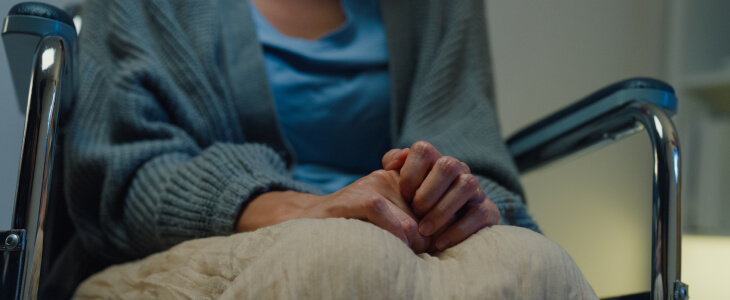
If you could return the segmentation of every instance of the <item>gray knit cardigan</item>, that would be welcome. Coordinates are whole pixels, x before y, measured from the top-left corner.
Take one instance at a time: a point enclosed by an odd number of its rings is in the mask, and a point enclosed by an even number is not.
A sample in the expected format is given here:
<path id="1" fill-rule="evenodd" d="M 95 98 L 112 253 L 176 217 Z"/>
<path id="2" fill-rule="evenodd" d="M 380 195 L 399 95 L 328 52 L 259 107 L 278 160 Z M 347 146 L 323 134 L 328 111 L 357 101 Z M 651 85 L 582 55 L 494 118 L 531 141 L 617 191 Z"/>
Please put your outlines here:
<path id="1" fill-rule="evenodd" d="M 95 0 L 85 4 L 83 28 L 78 41 L 78 88 L 65 142 L 65 191 L 71 217 L 84 249 L 106 264 L 128 261 L 170 248 L 177 243 L 196 238 L 232 234 L 239 210 L 252 196 L 279 189 L 319 194 L 315 188 L 293 180 L 290 172 L 297 159 L 279 129 L 271 91 L 266 79 L 261 46 L 256 37 L 247 2 L 235 0 Z M 485 192 L 500 208 L 505 223 L 538 229 L 525 210 L 517 171 L 501 137 L 494 103 L 490 56 L 488 50 L 483 2 L 476 0 L 451 1 L 433 0 L 382 0 L 381 4 L 390 57 L 392 147 L 404 148 L 421 139 L 432 143 L 442 154 L 453 156 L 467 163 L 478 177 Z"/>

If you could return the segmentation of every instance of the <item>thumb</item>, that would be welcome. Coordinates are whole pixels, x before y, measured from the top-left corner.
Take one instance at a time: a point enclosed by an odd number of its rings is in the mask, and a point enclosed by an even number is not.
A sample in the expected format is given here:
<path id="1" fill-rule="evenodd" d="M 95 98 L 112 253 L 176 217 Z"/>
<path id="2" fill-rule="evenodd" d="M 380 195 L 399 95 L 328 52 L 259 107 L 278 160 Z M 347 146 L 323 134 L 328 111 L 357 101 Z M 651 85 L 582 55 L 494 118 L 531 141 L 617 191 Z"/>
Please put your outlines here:
<path id="1" fill-rule="evenodd" d="M 389 151 L 383 156 L 382 161 L 383 168 L 388 171 L 392 170 L 399 171 L 404 165 L 409 152 L 408 147 L 403 149 L 393 149 Z"/>

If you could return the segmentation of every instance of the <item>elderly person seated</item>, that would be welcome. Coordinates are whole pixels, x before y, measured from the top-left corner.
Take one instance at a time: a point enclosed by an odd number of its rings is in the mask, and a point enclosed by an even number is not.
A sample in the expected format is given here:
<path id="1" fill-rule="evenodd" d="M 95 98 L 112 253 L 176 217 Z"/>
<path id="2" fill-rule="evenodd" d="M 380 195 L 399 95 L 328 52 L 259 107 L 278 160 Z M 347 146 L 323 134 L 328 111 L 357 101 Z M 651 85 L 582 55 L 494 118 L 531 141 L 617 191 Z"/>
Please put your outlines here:
<path id="1" fill-rule="evenodd" d="M 596 297 L 567 253 L 544 237 L 526 210 L 516 169 L 501 139 L 494 100 L 483 5 L 482 1 L 274 0 L 229 1 L 99 0 L 84 4 L 84 27 L 78 42 L 78 90 L 66 140 L 66 197 L 77 234 L 54 269 L 55 290 L 72 288 L 89 275 L 107 269 L 85 281 L 76 292 L 77 298 L 119 296 L 133 298 L 292 297 L 435 298 Z"/>

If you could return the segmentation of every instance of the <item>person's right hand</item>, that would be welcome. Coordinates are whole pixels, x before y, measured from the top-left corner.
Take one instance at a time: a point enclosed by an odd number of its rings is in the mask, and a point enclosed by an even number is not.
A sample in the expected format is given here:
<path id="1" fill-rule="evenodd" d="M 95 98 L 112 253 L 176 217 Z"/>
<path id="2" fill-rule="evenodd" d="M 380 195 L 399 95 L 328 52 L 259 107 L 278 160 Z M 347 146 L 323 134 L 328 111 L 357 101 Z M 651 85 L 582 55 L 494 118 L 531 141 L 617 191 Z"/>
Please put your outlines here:
<path id="1" fill-rule="evenodd" d="M 415 215 L 411 211 L 408 204 L 403 200 L 399 186 L 399 172 L 378 170 L 362 178 L 348 186 L 330 195 L 320 196 L 289 191 L 281 192 L 269 192 L 261 195 L 252 200 L 241 214 L 236 225 L 237 232 L 252 231 L 262 227 L 270 226 L 294 219 L 307 218 L 323 219 L 328 218 L 348 218 L 357 219 L 369 222 L 391 233 L 400 239 L 417 253 L 425 252 L 428 243 L 420 236 Z"/>
<path id="2" fill-rule="evenodd" d="M 441 155 L 432 144 L 422 141 L 413 144 L 412 148 L 400 149 L 393 149 L 384 155 L 382 163 L 385 170 L 399 171 L 400 177 L 400 187 L 403 197 L 409 204 L 416 216 L 421 217 L 419 231 L 422 236 L 434 238 L 435 249 L 442 251 L 461 242 L 482 228 L 500 223 L 501 216 L 497 207 L 482 190 L 478 180 L 471 172 L 469 166 L 455 158 Z"/>

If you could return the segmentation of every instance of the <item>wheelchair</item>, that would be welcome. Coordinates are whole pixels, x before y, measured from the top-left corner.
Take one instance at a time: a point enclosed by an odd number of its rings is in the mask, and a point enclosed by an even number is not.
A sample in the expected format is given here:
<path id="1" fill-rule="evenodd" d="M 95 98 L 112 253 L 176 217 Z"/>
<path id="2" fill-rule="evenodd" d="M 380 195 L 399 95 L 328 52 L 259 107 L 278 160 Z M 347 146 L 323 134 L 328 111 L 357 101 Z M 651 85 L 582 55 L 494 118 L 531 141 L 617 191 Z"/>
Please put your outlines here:
<path id="1" fill-rule="evenodd" d="M 0 299 L 36 299 L 39 284 L 73 229 L 66 214 L 60 190 L 62 159 L 56 159 L 61 150 L 60 143 L 65 118 L 73 105 L 74 79 L 73 65 L 75 41 L 80 25 L 81 12 L 76 8 L 72 12 L 73 18 L 63 10 L 41 3 L 21 3 L 12 8 L 5 19 L 2 34 L 17 94 L 18 106 L 25 109 L 25 124 L 21 158 L 11 230 L 0 232 L 0 277 Z M 681 281 L 681 176 L 681 158 L 677 131 L 670 118 L 677 110 L 677 100 L 673 88 L 664 82 L 647 78 L 633 78 L 612 84 L 539 121 L 515 134 L 507 140 L 508 147 L 522 174 L 589 148 L 615 141 L 646 129 L 653 149 L 654 163 L 651 231 L 652 235 L 651 272 L 651 291 L 617 297 L 612 299 L 688 299 L 688 286 Z"/>

